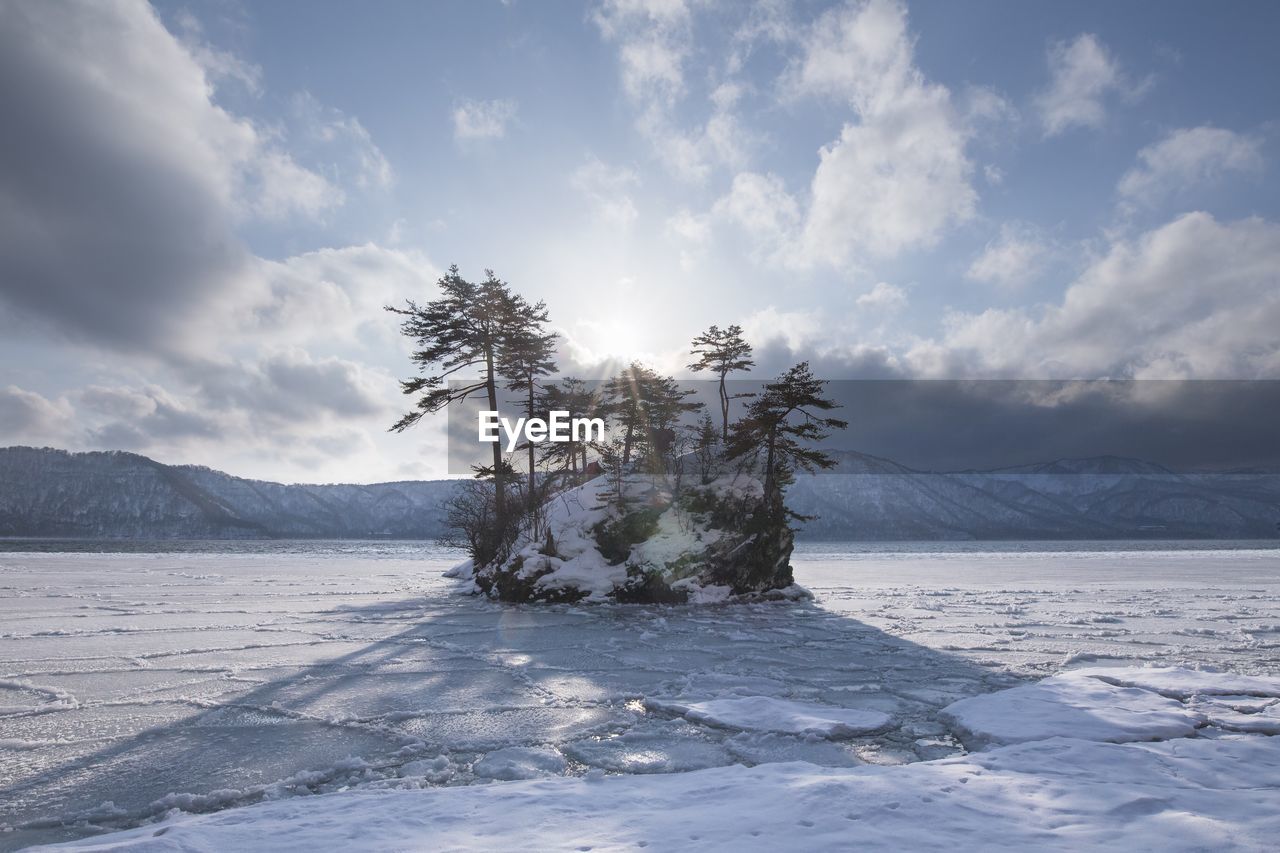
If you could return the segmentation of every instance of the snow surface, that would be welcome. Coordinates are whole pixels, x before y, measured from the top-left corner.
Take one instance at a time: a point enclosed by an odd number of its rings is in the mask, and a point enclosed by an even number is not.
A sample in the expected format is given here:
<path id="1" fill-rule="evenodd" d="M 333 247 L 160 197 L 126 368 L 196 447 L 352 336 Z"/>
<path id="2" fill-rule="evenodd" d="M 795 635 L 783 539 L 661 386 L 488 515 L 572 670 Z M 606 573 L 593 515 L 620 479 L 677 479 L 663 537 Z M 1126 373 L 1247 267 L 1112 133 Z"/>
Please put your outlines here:
<path id="1" fill-rule="evenodd" d="M 1077 670 L 1077 674 L 1090 676 L 1113 684 L 1140 688 L 1178 699 L 1185 699 L 1195 696 L 1230 695 L 1234 694 L 1280 699 L 1280 678 L 1251 676 L 1213 671 L 1194 670 L 1183 667 L 1147 667 L 1120 671 L 1104 668 L 1088 668 Z"/>
<path id="2" fill-rule="evenodd" d="M 883 849 L 934 850 L 1181 850 L 1270 849 L 1280 828 L 1280 738 L 1227 736 L 1216 739 L 1121 745 L 1057 738 L 901 767 L 823 768 L 801 762 L 725 767 L 671 775 L 568 778 L 422 791 L 353 792 L 287 800 L 200 816 L 176 816 L 164 823 L 67 846 L 83 850 L 379 850 L 633 850 L 638 848 L 740 851 Z"/>
<path id="3" fill-rule="evenodd" d="M 313 847 L 465 847 L 483 816 L 496 822 L 480 845 L 525 848 L 650 841 L 654 847 L 733 846 L 847 847 L 851 843 L 969 846 L 1257 847 L 1275 837 L 1276 761 L 1268 737 L 1279 715 L 1271 686 L 1280 675 L 1280 552 L 1101 546 L 802 546 L 792 562 L 814 601 L 671 607 L 604 604 L 509 606 L 462 594 L 441 573 L 461 559 L 455 551 L 396 543 L 268 543 L 260 554 L 239 542 L 226 553 L 0 554 L 0 849 L 65 841 L 132 826 L 163 845 L 184 837 L 190 812 L 230 834 L 207 849 L 239 849 L 240 837 L 262 842 L 279 825 Z M 1150 743 L 1049 739 L 968 754 L 941 711 L 956 702 L 1060 674 L 1065 669 L 1104 688 L 1135 688 L 1207 721 L 1190 736 Z M 645 705 L 647 700 L 693 703 L 750 698 L 889 715 L 888 729 L 844 739 L 725 728 Z"/>

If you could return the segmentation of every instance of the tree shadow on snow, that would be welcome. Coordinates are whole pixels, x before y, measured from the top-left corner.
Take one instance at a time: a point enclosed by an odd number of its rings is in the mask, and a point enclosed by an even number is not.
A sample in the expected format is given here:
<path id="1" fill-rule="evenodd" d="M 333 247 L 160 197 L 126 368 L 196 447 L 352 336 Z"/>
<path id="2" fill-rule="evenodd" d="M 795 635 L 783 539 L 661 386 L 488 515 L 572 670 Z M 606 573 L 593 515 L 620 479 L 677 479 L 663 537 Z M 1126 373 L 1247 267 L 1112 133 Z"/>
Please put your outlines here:
<path id="1" fill-rule="evenodd" d="M 593 766 L 626 772 L 665 772 L 722 764 L 801 759 L 830 764 L 924 759 L 943 749 L 936 711 L 953 700 L 1014 684 L 1009 676 L 953 655 L 925 648 L 808 601 L 708 606 L 581 605 L 503 605 L 467 595 L 429 595 L 330 610 L 317 616 L 318 648 L 354 647 L 342 654 L 298 662 L 294 653 L 314 646 L 282 646 L 255 651 L 219 674 L 229 692 L 199 696 L 138 697 L 139 704 L 82 708 L 85 732 L 104 730 L 93 718 L 166 711 L 169 718 L 86 754 L 36 767 L 23 780 L 0 791 L 0 820 L 16 829 L 0 835 L 0 849 L 54 841 L 135 825 L 174 808 L 205 812 L 277 796 L 323 792 L 355 785 L 433 785 L 469 782 L 475 759 L 504 746 L 542 746 L 565 754 L 568 774 Z M 719 695 L 766 695 L 813 703 L 889 712 L 896 722 L 890 732 L 840 743 L 780 735 L 751 735 L 699 725 L 645 707 L 643 697 L 710 698 Z M 263 679 L 247 690 L 229 678 Z"/>

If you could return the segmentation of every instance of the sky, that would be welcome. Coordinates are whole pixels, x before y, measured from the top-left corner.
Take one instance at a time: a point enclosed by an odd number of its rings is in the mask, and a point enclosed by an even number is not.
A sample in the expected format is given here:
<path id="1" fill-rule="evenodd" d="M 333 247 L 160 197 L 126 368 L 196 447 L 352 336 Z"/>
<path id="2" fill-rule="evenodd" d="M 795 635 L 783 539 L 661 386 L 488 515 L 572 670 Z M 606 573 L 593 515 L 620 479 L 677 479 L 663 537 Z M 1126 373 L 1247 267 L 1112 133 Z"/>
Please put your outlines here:
<path id="1" fill-rule="evenodd" d="M 711 324 L 740 324 L 755 347 L 761 379 L 806 358 L 823 378 L 999 378 L 1280 379 L 1280 121 L 1279 4 L 1163 2 L 813 2 L 693 0 L 324 3 L 0 1 L 0 443 L 128 451 L 283 482 L 370 482 L 444 475 L 443 418 L 398 435 L 386 432 L 409 402 L 399 392 L 411 349 L 382 305 L 432 298 L 436 278 L 452 263 L 477 279 L 489 267 L 526 297 L 547 301 L 565 373 L 591 377 L 634 358 L 679 375 L 692 337 Z"/>

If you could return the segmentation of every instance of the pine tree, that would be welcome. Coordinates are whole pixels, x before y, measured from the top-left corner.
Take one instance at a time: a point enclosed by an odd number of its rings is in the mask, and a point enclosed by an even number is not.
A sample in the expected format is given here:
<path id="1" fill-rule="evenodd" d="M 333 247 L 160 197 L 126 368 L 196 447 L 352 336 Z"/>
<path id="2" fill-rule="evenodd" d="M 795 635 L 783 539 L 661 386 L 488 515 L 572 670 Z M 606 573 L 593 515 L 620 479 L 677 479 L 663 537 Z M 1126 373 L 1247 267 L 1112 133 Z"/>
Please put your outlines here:
<path id="1" fill-rule="evenodd" d="M 606 381 L 603 388 L 606 414 L 623 431 L 621 451 L 617 458 L 620 465 L 627 465 L 630 461 L 634 444 L 645 429 L 645 418 L 642 401 L 645 395 L 645 390 L 656 374 L 638 362 L 633 362 L 616 376 Z"/>
<path id="2" fill-rule="evenodd" d="M 692 342 L 691 352 L 697 359 L 687 366 L 693 372 L 710 371 L 718 377 L 719 395 L 722 418 L 721 433 L 722 440 L 728 439 L 730 401 L 747 395 L 730 395 L 727 390 L 726 379 L 731 372 L 747 371 L 754 366 L 751 346 L 742 337 L 742 329 L 734 324 L 724 330 L 713 324 L 708 330 L 695 338 Z"/>
<path id="3" fill-rule="evenodd" d="M 662 376 L 638 362 L 634 362 L 618 375 L 605 383 L 604 392 L 607 413 L 623 433 L 621 463 L 628 464 L 637 450 L 643 451 L 654 461 L 671 445 L 670 435 L 684 414 L 702 408 L 702 404 L 686 400 L 695 392 L 691 389 L 684 389 L 671 377 Z"/>
<path id="4" fill-rule="evenodd" d="M 406 308 L 386 306 L 386 310 L 404 317 L 400 331 L 418 345 L 410 358 L 422 373 L 400 383 L 404 395 L 419 395 L 413 409 L 391 426 L 391 431 L 402 432 L 417 423 L 423 416 L 443 410 L 450 404 L 481 395 L 485 397 L 490 410 L 498 410 L 497 398 L 502 360 L 508 348 L 508 331 L 528 309 L 527 303 L 487 269 L 485 280 L 478 284 L 465 280 L 455 264 L 437 282 L 441 297 L 422 305 L 406 299 Z M 510 466 L 503 460 L 500 443 L 493 443 L 493 465 L 480 471 L 494 480 L 494 523 L 497 530 L 504 531 L 510 528 L 506 504 L 507 484 L 511 476 Z M 450 383 L 450 376 L 479 373 L 479 378 Z"/>
<path id="5" fill-rule="evenodd" d="M 809 471 L 833 467 L 836 463 L 827 453 L 809 445 L 827 438 L 830 429 L 846 429 L 848 422 L 819 414 L 839 408 L 838 404 L 824 396 L 825 381 L 813 377 L 807 361 L 791 368 L 776 381 L 766 384 L 761 394 L 753 400 L 744 419 L 735 423 L 727 447 L 727 455 L 730 459 L 763 454 L 764 496 L 768 506 L 782 509 L 781 490 L 796 469 Z"/>
<path id="6" fill-rule="evenodd" d="M 721 436 L 709 414 L 704 414 L 697 426 L 693 444 L 693 454 L 698 467 L 701 482 L 704 486 L 712 481 L 718 454 L 718 447 L 721 443 Z"/>
<path id="7" fill-rule="evenodd" d="M 549 317 L 543 301 L 532 305 L 523 302 L 514 308 L 511 324 L 506 331 L 505 344 L 502 348 L 498 364 L 499 373 L 508 378 L 506 389 L 524 393 L 525 417 L 531 419 L 539 415 L 537 404 L 540 379 L 554 373 L 556 369 L 554 358 L 556 333 L 544 330 Z M 528 473 L 528 501 L 535 501 L 537 496 L 535 457 L 535 444 L 527 440 L 523 447 L 527 451 Z"/>
<path id="8" fill-rule="evenodd" d="M 600 402 L 597 394 L 588 388 L 587 383 L 580 379 L 567 377 L 557 384 L 546 386 L 538 402 L 539 416 L 548 418 L 552 411 L 567 411 L 569 419 L 600 417 Z M 542 449 L 542 461 L 558 465 L 576 475 L 579 470 L 586 470 L 588 442 L 573 439 L 572 431 L 567 442 L 547 442 Z"/>

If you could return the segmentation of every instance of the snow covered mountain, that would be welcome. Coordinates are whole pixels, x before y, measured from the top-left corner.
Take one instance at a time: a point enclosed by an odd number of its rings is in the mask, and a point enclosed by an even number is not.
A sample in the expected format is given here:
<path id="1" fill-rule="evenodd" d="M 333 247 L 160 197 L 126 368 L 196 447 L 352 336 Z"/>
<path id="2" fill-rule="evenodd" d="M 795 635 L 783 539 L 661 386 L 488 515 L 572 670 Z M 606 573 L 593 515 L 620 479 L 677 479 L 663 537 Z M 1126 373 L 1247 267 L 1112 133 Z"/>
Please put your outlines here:
<path id="1" fill-rule="evenodd" d="M 788 504 L 797 512 L 816 517 L 801 529 L 801 538 L 889 540 L 983 539 L 1186 538 L 1274 538 L 1280 535 L 1280 475 L 1264 473 L 1177 473 L 1146 461 L 1109 456 L 1068 460 L 998 470 L 946 473 L 916 471 L 889 460 L 850 451 L 838 451 L 838 467 L 822 474 L 800 476 L 788 492 Z"/>
<path id="2" fill-rule="evenodd" d="M 993 471 L 942 473 L 916 471 L 886 459 L 850 451 L 837 451 L 838 468 L 821 474 L 800 476 L 788 492 L 788 503 L 796 512 L 815 517 L 801 526 L 801 539 L 886 540 L 1189 538 L 1274 538 L 1280 535 L 1280 475 L 1254 472 L 1213 474 L 1177 473 L 1145 461 L 1112 457 L 1060 461 Z M 141 456 L 124 452 L 69 453 L 60 449 L 0 448 L 0 536 L 147 538 L 371 537 L 434 538 L 443 533 L 441 506 L 454 481 L 413 481 L 367 485 L 287 485 L 242 479 L 202 467 L 165 465 Z"/>
<path id="3" fill-rule="evenodd" d="M 0 536 L 168 539 L 191 538 L 365 538 L 370 537 L 435 538 L 443 532 L 441 504 L 453 485 L 452 481 L 413 481 L 367 485 L 289 485 L 238 478 L 200 466 L 169 466 L 136 454 L 121 452 L 72 453 L 46 448 L 0 447 Z"/>

